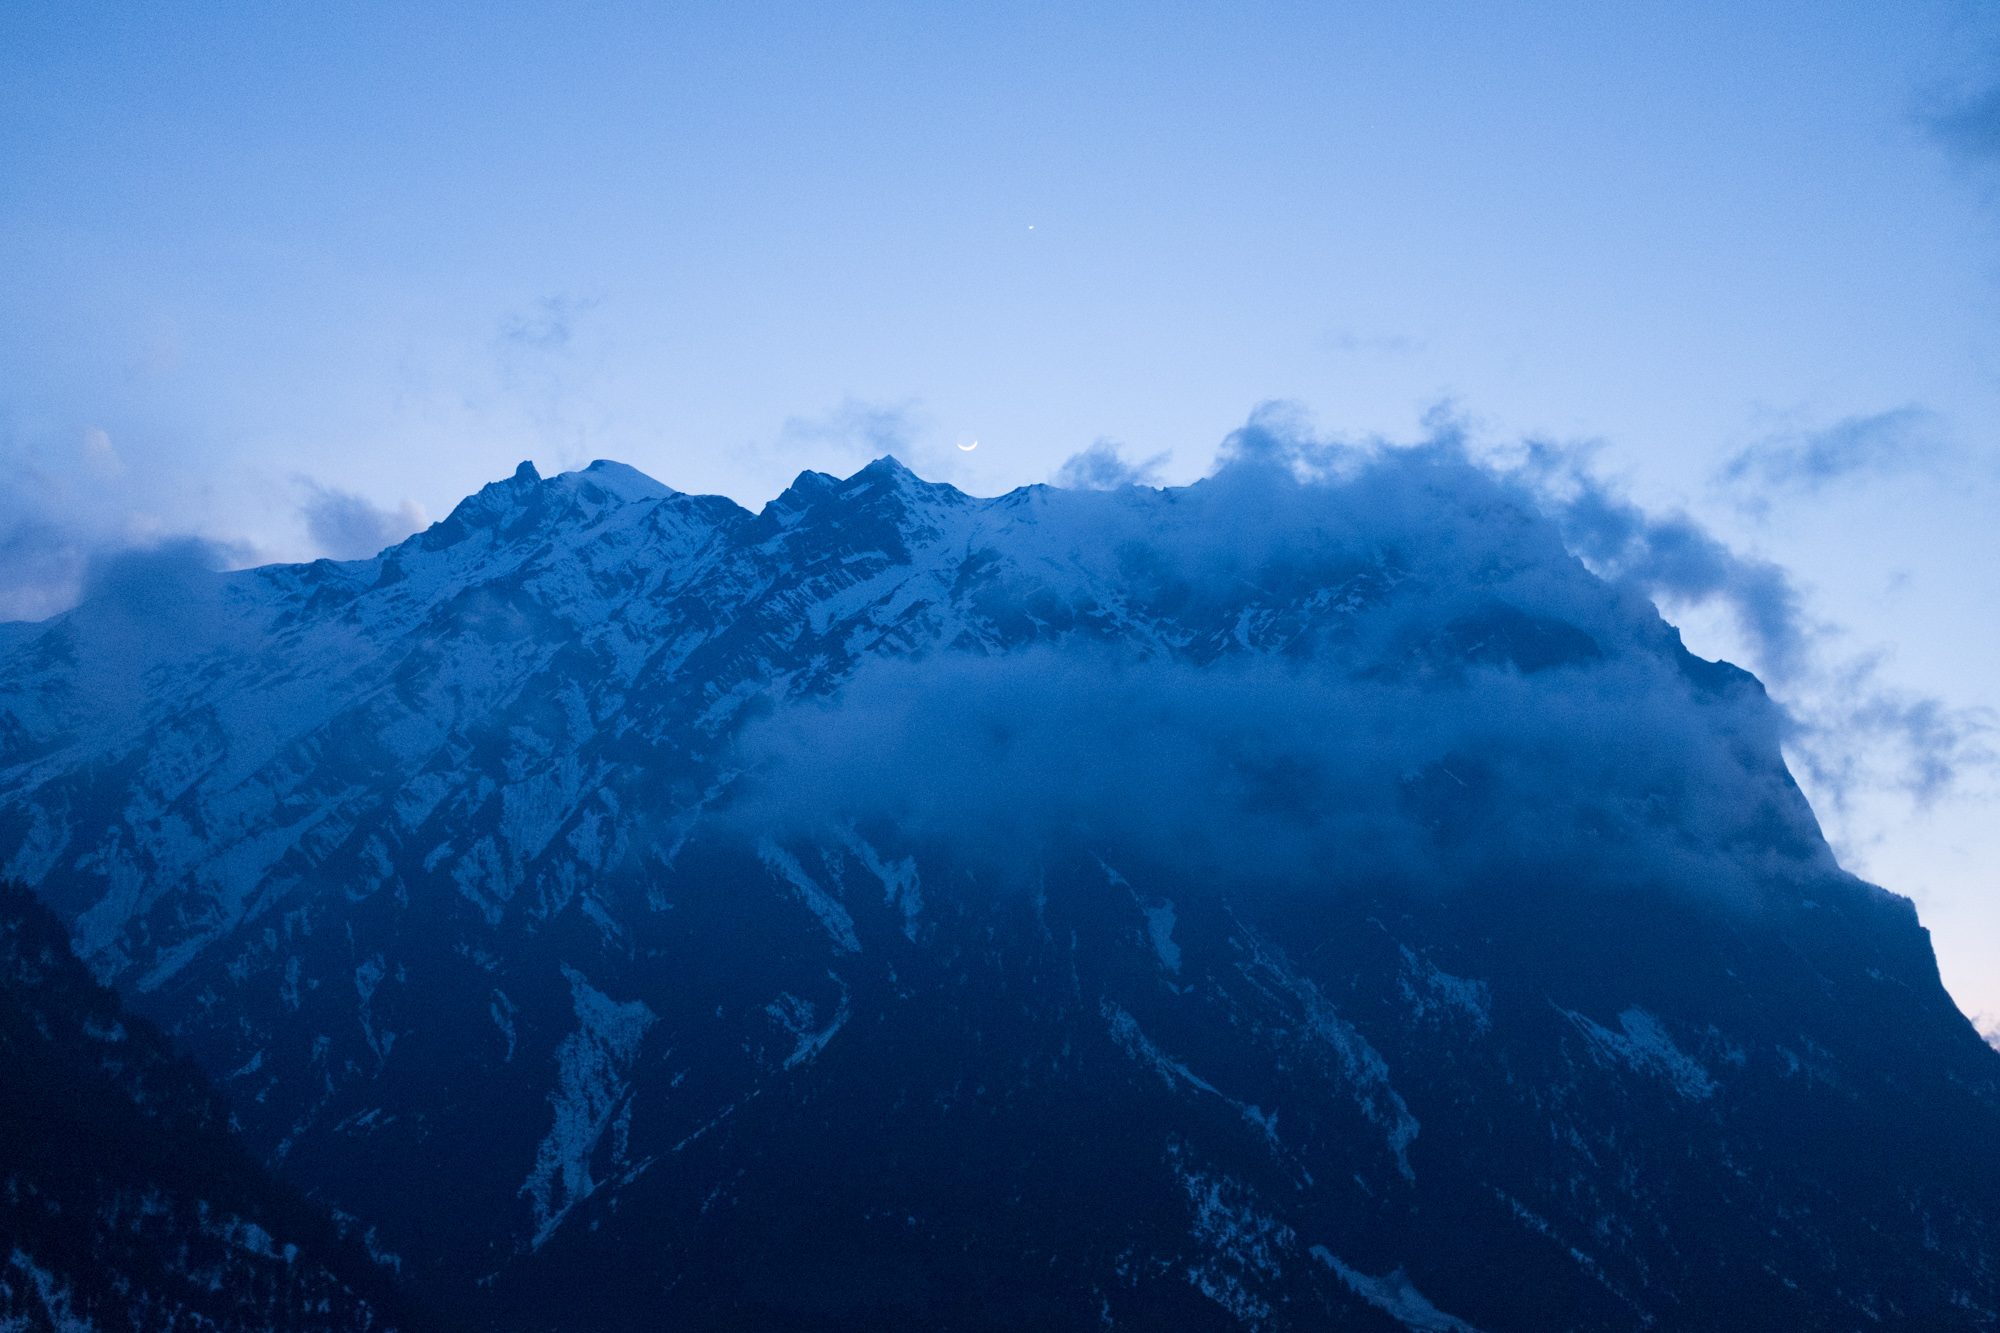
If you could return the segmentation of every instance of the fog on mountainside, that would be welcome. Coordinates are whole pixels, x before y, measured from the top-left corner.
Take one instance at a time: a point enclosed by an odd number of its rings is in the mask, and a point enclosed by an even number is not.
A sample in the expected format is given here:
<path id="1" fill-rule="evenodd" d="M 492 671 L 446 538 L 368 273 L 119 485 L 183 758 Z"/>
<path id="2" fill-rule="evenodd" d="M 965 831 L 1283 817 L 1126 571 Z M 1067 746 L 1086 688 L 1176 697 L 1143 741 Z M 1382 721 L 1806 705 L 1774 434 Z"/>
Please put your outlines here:
<path id="1" fill-rule="evenodd" d="M 1782 716 L 1747 676 L 1693 659 L 1643 598 L 1584 573 L 1527 490 L 1472 463 L 1452 444 L 1314 460 L 1254 431 L 1218 475 L 1180 492 L 1038 493 L 1032 542 L 1045 563 L 1204 628 L 1138 640 L 1069 612 L 1048 583 L 1017 598 L 1030 622 L 1036 593 L 1057 608 L 1016 648 L 950 644 L 941 652 L 869 657 L 832 695 L 810 697 L 748 722 L 733 758 L 747 774 L 737 798 L 744 824 L 800 829 L 873 819 L 1005 863 L 1060 836 L 1173 853 L 1210 876 L 1313 881 L 1326 887 L 1379 877 L 1447 885 L 1507 866 L 1744 896 L 1757 876 L 1792 863 L 1792 874 L 1825 873 L 1831 857 L 1777 754 Z"/>

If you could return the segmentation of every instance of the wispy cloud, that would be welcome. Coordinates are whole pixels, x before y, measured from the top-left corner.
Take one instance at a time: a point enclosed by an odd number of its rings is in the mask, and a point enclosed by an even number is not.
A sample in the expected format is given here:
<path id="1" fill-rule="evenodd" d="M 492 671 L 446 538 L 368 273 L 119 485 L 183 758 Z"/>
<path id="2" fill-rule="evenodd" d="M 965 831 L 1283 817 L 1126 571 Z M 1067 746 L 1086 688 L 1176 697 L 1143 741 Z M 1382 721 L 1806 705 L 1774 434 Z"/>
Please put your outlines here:
<path id="1" fill-rule="evenodd" d="M 1087 448 L 1071 456 L 1057 469 L 1052 478 L 1053 484 L 1068 489 L 1109 490 L 1128 485 L 1158 485 L 1160 472 L 1171 456 L 1165 452 L 1137 461 L 1128 461 L 1115 441 L 1100 439 Z"/>
<path id="2" fill-rule="evenodd" d="M 572 342 L 578 320 L 601 305 L 601 298 L 558 294 L 541 298 L 529 309 L 508 315 L 501 321 L 500 336 L 503 342 L 525 349 L 542 352 L 564 348 Z"/>
<path id="3" fill-rule="evenodd" d="M 1739 451 L 1720 469 L 1717 479 L 1728 485 L 1760 487 L 1768 491 L 1817 492 L 1828 485 L 1848 479 L 1918 473 L 1939 467 L 1951 454 L 1941 417 L 1928 409 L 1912 404 L 1873 414 L 1850 416 L 1821 429 L 1788 432 L 1767 437 Z M 1753 492 L 1750 499 L 1754 506 L 1763 498 Z"/>
<path id="4" fill-rule="evenodd" d="M 308 477 L 299 477 L 298 483 L 306 494 L 299 507 L 310 539 L 318 552 L 335 559 L 359 559 L 369 557 L 427 525 L 428 519 L 421 507 L 407 499 L 392 509 L 385 509 L 360 495 L 322 485 Z"/>
<path id="5" fill-rule="evenodd" d="M 1592 451 L 1535 442 L 1520 469 L 1558 522 L 1571 549 L 1601 573 L 1629 584 L 1656 602 L 1724 605 L 1760 657 L 1754 666 L 1782 699 L 1788 721 L 1787 749 L 1835 813 L 1846 813 L 1863 794 L 1896 793 L 1922 808 L 1963 789 L 1969 777 L 1991 774 L 2000 764 L 1993 743 L 1997 722 L 1988 712 L 1896 686 L 1885 678 L 1881 652 L 1853 652 L 1840 628 L 1813 621 L 1788 571 L 1774 562 L 1737 552 L 1687 513 L 1649 514 L 1591 470 Z M 1807 456 L 1820 444 L 1821 470 L 1836 463 L 1882 467 L 1878 452 L 1916 419 L 1901 423 L 1889 412 L 1890 424 L 1834 432 L 1837 442 L 1815 437 L 1795 442 Z"/>
<path id="6" fill-rule="evenodd" d="M 611 426 L 604 395 L 600 391 L 606 349 L 604 321 L 595 317 L 605 301 L 600 297 L 560 293 L 543 297 L 501 318 L 488 348 L 494 380 L 491 397 L 476 403 L 499 430 L 519 430 L 536 454 L 579 465 L 600 452 L 601 438 Z"/>
<path id="7" fill-rule="evenodd" d="M 1631 585 L 1651 599 L 1693 603 L 1719 602 L 1729 609 L 1742 633 L 1759 650 L 1759 670 L 1775 681 L 1789 680 L 1807 668 L 1814 634 L 1806 619 L 1800 597 L 1785 569 L 1774 563 L 1735 551 L 1686 513 L 1650 514 L 1590 471 L 1590 452 L 1537 441 L 1529 444 L 1520 471 L 1555 517 L 1571 549 L 1605 577 Z"/>
<path id="8" fill-rule="evenodd" d="M 1997 722 L 1988 710 L 1953 706 L 1938 698 L 1901 689 L 1883 680 L 1880 654 L 1866 654 L 1824 664 L 1820 686 L 1807 698 L 1790 705 L 1795 724 L 1795 752 L 1815 786 L 1842 813 L 1860 793 L 1894 790 L 1923 807 L 1958 789 L 1969 774 L 1990 772 L 2000 760 L 1993 745 Z"/>
<path id="9" fill-rule="evenodd" d="M 880 403 L 850 397 L 830 411 L 814 416 L 788 416 L 779 432 L 779 447 L 794 450 L 830 449 L 850 462 L 866 462 L 889 453 L 903 458 L 912 452 L 918 436 L 917 408 L 914 402 Z"/>
<path id="10" fill-rule="evenodd" d="M 2000 81 L 1961 94 L 1928 111 L 1921 119 L 1939 143 L 1959 157 L 1974 162 L 2000 162 Z"/>

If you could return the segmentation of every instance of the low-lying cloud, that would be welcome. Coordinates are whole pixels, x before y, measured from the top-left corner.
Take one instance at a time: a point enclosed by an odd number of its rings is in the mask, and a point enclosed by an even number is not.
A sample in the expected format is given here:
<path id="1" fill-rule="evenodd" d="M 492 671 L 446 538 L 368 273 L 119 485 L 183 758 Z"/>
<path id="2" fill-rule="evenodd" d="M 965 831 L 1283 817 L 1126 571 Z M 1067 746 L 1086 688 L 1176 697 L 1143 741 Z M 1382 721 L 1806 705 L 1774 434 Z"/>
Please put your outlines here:
<path id="1" fill-rule="evenodd" d="M 1613 882 L 1750 893 L 1744 869 L 1825 869 L 1801 805 L 1775 764 L 1775 732 L 1750 699 L 1705 703 L 1661 664 L 1626 661 L 1527 676 L 1509 669 L 1480 669 L 1450 683 L 1356 679 L 1266 657 L 1197 665 L 1080 650 L 1039 649 L 1002 657 L 869 662 L 835 702 L 795 705 L 750 727 L 739 748 L 751 776 L 733 813 L 751 826 L 804 833 L 881 824 L 918 843 L 942 843 L 1003 873 L 1066 847 L 1145 858 L 1224 884 L 1463 883 L 1490 875 L 1563 874 Z"/>
<path id="2" fill-rule="evenodd" d="M 749 725 L 737 742 L 742 780 L 729 817 L 761 829 L 820 830 L 879 825 L 977 857 L 1004 874 L 1039 850 L 1075 847 L 1153 857 L 1228 883 L 1469 882 L 1491 874 L 1552 873 L 1749 893 L 1756 873 L 1824 872 L 1832 862 L 1778 755 L 1785 719 L 1754 685 L 1703 676 L 1645 601 L 1591 576 L 1571 555 L 1528 484 L 1473 464 L 1455 439 L 1404 450 L 1352 450 L 1303 438 L 1269 413 L 1233 436 L 1214 477 L 1152 503 L 1085 491 L 1053 497 L 1045 516 L 1080 567 L 1115 568 L 1129 605 L 1172 617 L 1163 638 L 1059 636 L 1004 654 L 866 660 L 835 698 L 794 702 Z M 1599 497 L 1597 523 L 1628 544 L 1649 538 Z M 1299 628 L 1239 652 L 1251 627 L 1298 615 Z M 1665 576 L 1697 583 L 1725 576 L 1690 572 L 1652 535 Z M 1341 610 L 1311 619 L 1333 594 Z"/>
<path id="3" fill-rule="evenodd" d="M 74 602 L 92 545 L 69 525 L 17 506 L 10 512 L 0 512 L 0 622 L 42 619 L 65 609 Z"/>
<path id="4" fill-rule="evenodd" d="M 1163 643 L 1059 635 L 1003 656 L 868 660 L 835 699 L 795 702 L 752 724 L 740 738 L 734 817 L 771 828 L 886 826 L 1019 866 L 1027 849 L 1068 845 L 1131 849 L 1233 881 L 1327 882 L 1387 877 L 1446 884 L 1539 870 L 1748 892 L 1759 874 L 1822 873 L 1833 861 L 1785 768 L 1782 746 L 1840 806 L 1853 791 L 1891 786 L 1925 803 L 1993 760 L 1988 718 L 1885 686 L 1867 662 L 1836 663 L 1783 569 L 1733 550 L 1687 514 L 1649 514 L 1592 473 L 1584 455 L 1537 444 L 1507 466 L 1479 464 L 1449 421 L 1417 447 L 1355 446 L 1315 438 L 1287 408 L 1272 406 L 1228 439 L 1213 477 L 1158 498 L 1096 489 L 1084 465 L 1038 518 L 1068 562 L 1107 573 L 1133 608 L 1171 611 L 1187 629 Z M 1657 599 L 1728 607 L 1773 681 L 1805 690 L 1812 707 L 1787 710 L 1750 683 L 1687 658 L 1653 606 Z M 1350 613 L 1243 652 L 1244 635 L 1291 588 L 1351 601 Z"/>
<path id="5" fill-rule="evenodd" d="M 89 561 L 84 580 L 83 599 L 102 609 L 142 618 L 159 618 L 163 608 L 173 608 L 195 597 L 206 598 L 216 582 L 214 576 L 228 565 L 237 552 L 228 546 L 197 537 L 182 536 L 143 547 L 130 547 L 100 552 Z"/>

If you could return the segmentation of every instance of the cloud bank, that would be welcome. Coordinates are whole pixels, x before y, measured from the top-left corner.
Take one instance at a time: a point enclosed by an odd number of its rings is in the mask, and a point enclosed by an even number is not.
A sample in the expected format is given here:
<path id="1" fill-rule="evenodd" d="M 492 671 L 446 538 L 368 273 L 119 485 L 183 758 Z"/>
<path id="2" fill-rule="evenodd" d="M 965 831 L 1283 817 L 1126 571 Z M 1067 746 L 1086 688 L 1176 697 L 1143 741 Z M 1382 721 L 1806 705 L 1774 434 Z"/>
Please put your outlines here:
<path id="1" fill-rule="evenodd" d="M 1477 466 L 1452 438 L 1402 450 L 1354 450 L 1304 439 L 1267 413 L 1231 438 L 1219 472 L 1196 486 L 1155 496 L 1071 491 L 1047 508 L 1070 560 L 1119 570 L 1123 597 L 1142 610 L 1168 609 L 1188 641 L 1061 636 L 1001 655 L 868 660 L 834 698 L 793 702 L 746 728 L 735 759 L 746 775 L 727 817 L 748 827 L 822 833 L 877 826 L 972 857 L 995 875 L 1015 874 L 1033 852 L 1080 849 L 1152 860 L 1241 888 L 1390 881 L 1444 885 L 1555 872 L 1623 885 L 1679 885 L 1753 896 L 1760 876 L 1825 873 L 1833 863 L 1778 755 L 1785 718 L 1747 677 L 1697 663 L 1631 588 L 1595 578 L 1565 550 L 1562 529 L 1526 483 Z M 1655 562 L 1683 581 L 1727 579 L 1599 500 L 1597 525 L 1615 527 L 1623 544 L 1652 540 Z M 1275 625 L 1297 611 L 1299 627 L 1239 649 L 1201 625 Z M 1341 610 L 1313 618 L 1333 594 Z"/>
<path id="2" fill-rule="evenodd" d="M 869 663 L 835 704 L 790 708 L 752 727 L 740 747 L 754 777 L 734 815 L 752 827 L 807 832 L 882 826 L 921 843 L 945 844 L 1002 874 L 1069 847 L 1165 865 L 1228 885 L 1463 884 L 1491 877 L 1560 874 L 1631 886 L 1685 886 L 1752 895 L 1744 866 L 1794 873 L 1830 868 L 1801 804 L 1774 761 L 1775 729 L 1750 706 L 1696 702 L 1691 686 L 1652 665 L 1623 662 L 1530 677 L 1508 669 L 1480 669 L 1449 685 L 1345 679 L 1269 659 L 1199 666 L 1040 648 L 1010 657 Z"/>

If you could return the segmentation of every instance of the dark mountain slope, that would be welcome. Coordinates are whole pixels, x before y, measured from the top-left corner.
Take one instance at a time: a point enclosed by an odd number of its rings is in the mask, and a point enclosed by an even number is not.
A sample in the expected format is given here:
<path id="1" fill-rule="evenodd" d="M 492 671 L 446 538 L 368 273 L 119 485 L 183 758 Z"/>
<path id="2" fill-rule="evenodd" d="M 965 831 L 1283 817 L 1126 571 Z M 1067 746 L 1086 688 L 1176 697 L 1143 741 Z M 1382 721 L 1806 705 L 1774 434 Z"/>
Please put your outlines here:
<path id="1" fill-rule="evenodd" d="M 341 1243 L 329 1221 L 272 1178 L 234 1141 L 223 1104 L 195 1065 L 176 1055 L 151 1024 L 129 1015 L 72 955 L 65 930 L 26 890 L 0 881 L 0 1211 L 0 1326 L 11 1329 L 366 1330 L 410 1328 L 403 1300 L 357 1246 Z"/>

